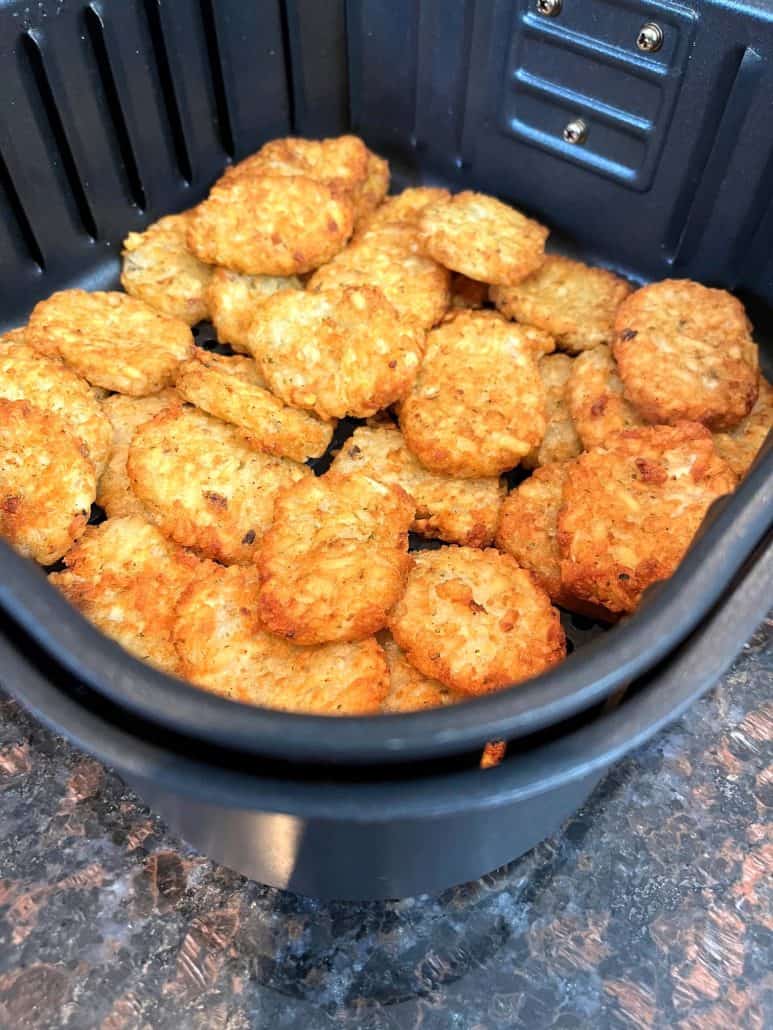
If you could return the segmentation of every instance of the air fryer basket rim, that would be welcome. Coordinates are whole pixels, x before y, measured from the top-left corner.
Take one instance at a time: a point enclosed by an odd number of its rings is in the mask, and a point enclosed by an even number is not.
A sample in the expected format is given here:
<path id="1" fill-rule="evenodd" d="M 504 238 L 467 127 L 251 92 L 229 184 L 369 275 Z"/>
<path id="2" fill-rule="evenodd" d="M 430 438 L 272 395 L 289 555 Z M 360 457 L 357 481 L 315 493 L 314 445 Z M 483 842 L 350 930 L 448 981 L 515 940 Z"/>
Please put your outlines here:
<path id="1" fill-rule="evenodd" d="M 307 818 L 370 823 L 460 813 L 486 806 L 514 804 L 604 769 L 647 740 L 674 719 L 716 682 L 755 627 L 769 596 L 769 585 L 773 575 L 773 537 L 770 533 L 729 590 L 728 604 L 719 603 L 696 631 L 664 660 L 646 686 L 618 707 L 562 737 L 526 752 L 509 754 L 501 766 L 487 770 L 473 769 L 423 777 L 386 778 L 382 781 L 336 783 L 323 777 L 290 780 L 212 764 L 205 758 L 191 758 L 137 736 L 82 705 L 78 698 L 57 687 L 0 632 L 0 664 L 13 674 L 7 685 L 11 693 L 38 719 L 135 782 L 151 782 L 181 795 L 219 806 L 287 813 Z"/>
<path id="2" fill-rule="evenodd" d="M 581 649 L 556 668 L 527 683 L 461 705 L 415 713 L 358 717 L 329 717 L 288 713 L 235 703 L 190 686 L 136 660 L 96 630 L 49 585 L 40 571 L 5 545 L 0 546 L 0 607 L 11 624 L 16 623 L 56 662 L 121 708 L 179 735 L 249 755 L 301 762 L 375 764 L 444 756 L 479 747 L 494 737 L 513 739 L 561 721 L 609 696 L 614 690 L 646 672 L 688 636 L 715 603 L 770 525 L 773 488 L 773 448 L 769 442 L 764 454 L 735 493 L 717 505 L 674 577 L 657 587 L 653 597 L 634 616 Z"/>

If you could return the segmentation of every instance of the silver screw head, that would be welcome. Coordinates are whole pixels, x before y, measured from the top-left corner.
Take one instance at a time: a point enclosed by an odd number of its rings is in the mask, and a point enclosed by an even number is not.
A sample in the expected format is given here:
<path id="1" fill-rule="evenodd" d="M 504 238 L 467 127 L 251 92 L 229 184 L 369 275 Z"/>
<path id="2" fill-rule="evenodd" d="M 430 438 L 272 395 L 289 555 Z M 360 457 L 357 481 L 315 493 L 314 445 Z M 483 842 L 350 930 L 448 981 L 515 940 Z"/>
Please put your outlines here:
<path id="1" fill-rule="evenodd" d="M 564 141 L 573 145 L 584 143 L 587 137 L 588 131 L 587 123 L 582 118 L 576 118 L 571 121 L 564 127 L 562 135 Z"/>
<path id="2" fill-rule="evenodd" d="M 663 32 L 659 25 L 653 22 L 647 22 L 640 29 L 636 39 L 636 45 L 639 50 L 649 53 L 657 52 L 662 47 L 663 41 Z"/>
<path id="3" fill-rule="evenodd" d="M 562 7 L 562 0 L 536 0 L 536 9 L 539 14 L 549 17 L 555 17 L 560 14 Z"/>

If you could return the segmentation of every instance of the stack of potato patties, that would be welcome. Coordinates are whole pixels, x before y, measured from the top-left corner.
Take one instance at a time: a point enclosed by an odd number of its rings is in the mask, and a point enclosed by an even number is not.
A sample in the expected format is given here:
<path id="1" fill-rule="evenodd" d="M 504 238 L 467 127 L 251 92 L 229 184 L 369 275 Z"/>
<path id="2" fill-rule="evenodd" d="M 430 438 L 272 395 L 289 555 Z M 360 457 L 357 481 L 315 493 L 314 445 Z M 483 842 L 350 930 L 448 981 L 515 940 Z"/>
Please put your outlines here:
<path id="1" fill-rule="evenodd" d="M 164 218 L 124 241 L 122 293 L 60 292 L 36 305 L 28 324 L 0 341 L 0 532 L 17 550 L 47 566 L 64 559 L 49 579 L 97 626 L 142 660 L 234 700 L 295 711 L 346 714 L 406 711 L 450 704 L 532 678 L 565 658 L 566 646 L 558 607 L 611 622 L 637 608 L 646 587 L 673 574 L 712 501 L 733 490 L 754 459 L 771 424 L 772 398 L 742 304 L 728 293 L 687 281 L 665 281 L 637 289 L 612 272 L 545 252 L 548 229 L 491 196 L 420 186 L 387 198 L 389 167 L 354 135 L 327 140 L 277 139 L 226 171 L 197 208 Z M 196 346 L 190 328 L 207 319 L 216 328 L 218 352 Z M 328 471 L 315 475 L 308 462 L 328 453 Z M 520 484 L 508 493 L 504 474 L 523 469 Z M 409 553 L 409 531 L 433 543 Z M 87 525 L 95 501 L 107 520 Z"/>

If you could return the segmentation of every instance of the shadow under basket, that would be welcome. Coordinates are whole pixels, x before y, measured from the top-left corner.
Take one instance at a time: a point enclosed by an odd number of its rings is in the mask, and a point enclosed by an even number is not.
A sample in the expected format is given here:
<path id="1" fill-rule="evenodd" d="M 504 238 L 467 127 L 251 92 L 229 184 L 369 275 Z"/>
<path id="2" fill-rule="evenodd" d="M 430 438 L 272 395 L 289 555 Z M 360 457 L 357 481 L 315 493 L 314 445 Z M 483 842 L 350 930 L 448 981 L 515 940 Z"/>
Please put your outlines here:
<path id="1" fill-rule="evenodd" d="M 0 54 L 4 65 L 0 117 L 0 331 L 23 322 L 36 300 L 64 287 L 113 288 L 118 281 L 120 241 L 162 215 L 196 204 L 225 167 L 275 136 L 357 133 L 392 163 L 394 189 L 417 183 L 489 190 L 555 227 L 551 247 L 602 264 L 639 281 L 670 276 L 691 277 L 739 291 L 749 310 L 769 370 L 773 329 L 773 142 L 768 127 L 773 71 L 773 22 L 762 4 L 644 2 L 564 4 L 558 17 L 545 17 L 527 0 L 454 0 L 208 1 L 56 0 L 34 4 L 0 3 Z M 735 494 L 716 503 L 675 577 L 649 590 L 637 614 L 608 630 L 576 617 L 563 618 L 572 651 L 565 663 L 535 680 L 462 705 L 403 715 L 330 719 L 245 707 L 203 692 L 139 663 L 91 627 L 46 582 L 45 574 L 0 543 L 0 675 L 3 687 L 43 722 L 113 767 L 187 840 L 215 859 L 264 883 L 323 898 L 383 898 L 440 890 L 508 862 L 551 832 L 586 798 L 609 765 L 657 731 L 718 678 L 770 605 L 773 450 L 771 441 Z M 479 769 L 481 747 L 494 738 L 508 740 L 507 755 L 497 768 Z M 636 42 L 644 21 L 659 23 L 661 47 L 646 52 Z M 579 118 L 586 126 L 578 143 L 564 129 Z M 196 343 L 213 347 L 211 332 L 202 324 Z"/>

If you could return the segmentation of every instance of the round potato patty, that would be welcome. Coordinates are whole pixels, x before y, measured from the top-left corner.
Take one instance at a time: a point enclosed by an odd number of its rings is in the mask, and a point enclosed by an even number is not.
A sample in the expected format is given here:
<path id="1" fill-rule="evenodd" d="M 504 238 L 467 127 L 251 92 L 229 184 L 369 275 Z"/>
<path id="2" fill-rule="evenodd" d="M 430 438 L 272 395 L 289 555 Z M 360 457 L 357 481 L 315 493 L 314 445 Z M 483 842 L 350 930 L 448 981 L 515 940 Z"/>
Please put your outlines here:
<path id="1" fill-rule="evenodd" d="M 162 314 L 179 319 L 191 326 L 209 317 L 207 302 L 207 288 L 213 269 L 193 255 L 187 247 L 187 231 L 193 216 L 193 210 L 164 217 L 149 226 L 142 233 L 130 232 L 123 242 L 121 284 L 127 293 L 143 301 Z"/>
<path id="2" fill-rule="evenodd" d="M 512 557 L 492 549 L 482 550 L 450 546 L 417 553 L 402 597 L 389 616 L 389 628 L 411 664 L 424 674 L 463 694 L 485 694 L 536 676 L 565 657 L 565 640 L 558 613 L 531 574 L 519 567 Z"/>
<path id="3" fill-rule="evenodd" d="M 0 535 L 19 553 L 44 565 L 55 563 L 84 532 L 96 491 L 96 476 L 93 464 L 86 455 L 84 446 L 61 417 L 34 407 L 26 401 L 0 399 Z"/>
<path id="4" fill-rule="evenodd" d="M 193 337 L 189 327 L 180 320 L 160 314 L 142 301 L 119 292 L 94 292 L 75 289 L 58 292 L 40 302 L 33 309 L 26 332 L 26 341 L 46 355 L 59 357 L 93 385 L 132 396 L 152 394 L 172 384 L 178 365 L 192 354 Z"/>
<path id="5" fill-rule="evenodd" d="M 248 345 L 271 389 L 288 404 L 316 412 L 321 418 L 367 417 L 407 395 L 418 370 L 425 336 L 417 327 L 401 321 L 380 290 L 364 286 L 299 293 L 287 291 L 274 295 L 259 309 L 248 338 Z"/>
<path id="6" fill-rule="evenodd" d="M 683 557 L 713 500 L 733 490 L 737 479 L 727 464 L 716 454 L 710 432 L 698 423 L 682 423 L 672 426 L 656 426 L 622 431 L 609 437 L 604 444 L 579 456 L 568 468 L 559 518 L 559 539 L 562 584 L 578 597 L 616 612 L 632 612 L 638 607 L 643 591 L 654 582 L 670 577 Z"/>
<path id="7" fill-rule="evenodd" d="M 139 500 L 150 509 L 160 529 L 178 543 L 192 549 L 200 555 L 226 563 L 248 563 L 253 561 L 263 535 L 271 522 L 274 500 L 279 489 L 311 474 L 306 467 L 288 459 L 278 458 L 255 450 L 242 430 L 186 405 L 164 411 L 135 430 L 129 449 L 127 469 L 132 487 Z"/>
<path id="8" fill-rule="evenodd" d="M 400 424 L 408 446 L 424 466 L 434 471 L 462 477 L 496 476 L 513 467 L 542 441 L 546 427 L 545 388 L 538 369 L 534 348 L 522 329 L 493 312 L 464 310 L 429 333 L 424 360 L 408 397 L 399 408 Z"/>
<path id="9" fill-rule="evenodd" d="M 615 316 L 620 304 L 633 290 L 628 282 L 608 271 L 557 255 L 547 255 L 538 269 L 515 285 L 491 287 L 491 298 L 502 313 L 508 317 L 540 328 L 551 334 L 559 347 L 572 353 L 577 353 L 601 344 L 609 344 L 613 341 Z"/>
<path id="10" fill-rule="evenodd" d="M 198 686 L 232 700 L 260 706 L 321 715 L 360 715 L 378 712 L 390 686 L 384 652 L 373 637 L 359 641 L 302 648 L 266 630 L 257 614 L 258 574 L 255 568 L 241 566 L 213 567 L 207 577 L 192 585 L 177 605 L 174 638 L 184 675 Z"/>
<path id="11" fill-rule="evenodd" d="M 257 558 L 261 579 L 259 615 L 269 630 L 303 645 L 364 638 L 383 628 L 389 611 L 400 596 L 411 562 L 408 552 L 408 531 L 414 515 L 414 504 L 401 488 L 385 485 L 366 475 L 329 473 L 321 478 L 311 477 L 280 493 L 275 502 L 272 526 L 264 538 Z"/>
<path id="12" fill-rule="evenodd" d="M 175 607 L 182 593 L 206 567 L 197 558 L 171 542 L 156 528 L 137 515 L 109 520 L 97 526 L 89 526 L 80 540 L 65 556 L 66 571 L 51 575 L 50 580 L 93 624 L 135 656 L 171 674 L 180 674 L 179 661 L 171 637 Z"/>
<path id="13" fill-rule="evenodd" d="M 304 176 L 263 175 L 258 177 L 236 175 L 220 181 L 196 210 L 188 230 L 187 243 L 192 252 L 204 262 L 220 265 L 247 275 L 291 276 L 311 271 L 333 257 L 345 244 L 353 230 L 353 208 L 347 197 L 336 196 L 328 186 Z"/>
<path id="14" fill-rule="evenodd" d="M 645 287 L 630 295 L 618 309 L 615 321 L 614 353 L 627 397 L 648 422 L 673 424 L 683 419 L 700 422 L 715 430 L 730 429 L 749 413 L 757 398 L 759 383 L 759 361 L 758 350 L 750 335 L 750 324 L 741 301 L 723 290 L 710 289 L 689 280 L 666 280 Z"/>
<path id="15" fill-rule="evenodd" d="M 544 245 L 550 230 L 491 196 L 465 191 L 425 208 L 419 222 L 419 239 L 424 250 L 439 263 L 470 278 L 491 284 L 513 285 L 540 267 L 544 259 Z"/>
<path id="16" fill-rule="evenodd" d="M 25 400 L 38 409 L 61 417 L 83 445 L 85 453 L 91 460 L 98 476 L 103 471 L 109 451 L 112 434 L 110 425 L 101 408 L 100 403 L 89 384 L 59 360 L 46 357 L 25 343 L 19 341 L 0 348 L 0 397 L 10 400 Z"/>

